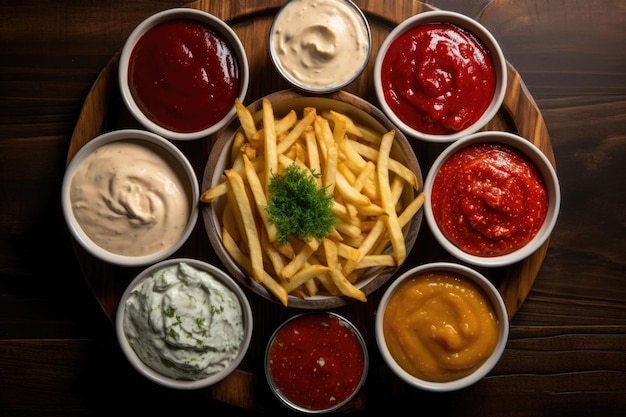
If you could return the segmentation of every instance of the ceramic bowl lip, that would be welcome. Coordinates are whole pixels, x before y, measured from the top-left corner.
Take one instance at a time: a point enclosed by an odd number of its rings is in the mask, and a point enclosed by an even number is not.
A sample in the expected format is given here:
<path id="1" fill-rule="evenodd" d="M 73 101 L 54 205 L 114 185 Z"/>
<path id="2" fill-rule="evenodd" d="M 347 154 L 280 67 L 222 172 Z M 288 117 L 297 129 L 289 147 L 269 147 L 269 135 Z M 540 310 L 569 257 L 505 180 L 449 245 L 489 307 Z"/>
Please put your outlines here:
<path id="1" fill-rule="evenodd" d="M 433 262 L 409 269 L 397 278 L 392 283 L 385 291 L 377 308 L 375 322 L 375 337 L 378 348 L 387 366 L 400 378 L 407 384 L 424 390 L 441 392 L 454 391 L 467 387 L 479 381 L 489 373 L 499 361 L 505 349 L 509 334 L 509 321 L 507 309 L 502 297 L 496 288 L 484 275 L 465 265 L 449 262 Z M 434 382 L 415 377 L 400 367 L 390 354 L 385 342 L 383 330 L 383 318 L 387 303 L 398 287 L 410 277 L 428 271 L 444 271 L 455 272 L 471 279 L 481 287 L 489 298 L 497 315 L 499 322 L 498 328 L 499 330 L 498 341 L 493 352 L 485 362 L 471 374 L 456 380 L 447 382 Z"/>
<path id="2" fill-rule="evenodd" d="M 503 103 L 507 87 L 507 63 L 499 43 L 486 27 L 477 21 L 460 13 L 449 11 L 433 10 L 420 13 L 408 18 L 395 27 L 385 39 L 378 51 L 374 67 L 374 85 L 377 98 L 381 108 L 390 119 L 410 137 L 428 142 L 443 143 L 453 142 L 463 137 L 476 132 L 485 126 L 497 113 Z M 387 103 L 384 96 L 381 75 L 383 60 L 392 42 L 405 32 L 419 25 L 437 22 L 448 22 L 469 31 L 480 39 L 491 52 L 496 73 L 496 90 L 489 106 L 480 118 L 476 122 L 462 130 L 449 134 L 441 135 L 424 133 L 410 127 L 397 116 Z"/>
<path id="3" fill-rule="evenodd" d="M 176 132 L 163 127 L 153 121 L 142 112 L 135 101 L 128 85 L 128 67 L 132 52 L 137 42 L 148 30 L 165 21 L 180 19 L 191 19 L 207 25 L 221 33 L 230 44 L 238 60 L 240 79 L 240 89 L 238 95 L 239 100 L 243 102 L 247 93 L 249 82 L 249 64 L 245 49 L 238 36 L 228 24 L 210 13 L 196 9 L 184 7 L 179 7 L 161 11 L 147 18 L 138 24 L 128 37 L 122 49 L 119 60 L 118 72 L 119 86 L 122 98 L 127 108 L 134 117 L 139 122 L 147 129 L 169 139 L 181 141 L 199 139 L 212 135 L 226 125 L 237 114 L 234 101 L 231 109 L 222 119 L 212 126 L 202 130 L 193 132 Z"/>
<path id="4" fill-rule="evenodd" d="M 270 337 L 266 346 L 264 358 L 264 364 L 266 380 L 271 390 L 278 399 L 286 406 L 293 410 L 307 414 L 322 414 L 338 410 L 350 402 L 358 393 L 365 383 L 368 374 L 369 366 L 369 353 L 365 339 L 355 324 L 342 315 L 336 312 L 323 310 L 311 311 L 298 313 L 290 317 L 277 326 Z M 359 383 L 353 392 L 343 401 L 327 409 L 317 410 L 310 410 L 294 403 L 287 398 L 277 389 L 270 372 L 269 365 L 269 355 L 270 349 L 275 339 L 279 333 L 287 324 L 304 317 L 314 315 L 318 315 L 335 317 L 345 326 L 349 328 L 359 341 L 364 355 L 363 371 Z"/>
<path id="5" fill-rule="evenodd" d="M 166 387 L 183 390 L 193 390 L 207 387 L 215 384 L 230 375 L 239 365 L 247 353 L 251 341 L 253 329 L 253 316 L 250 304 L 245 294 L 238 284 L 227 274 L 217 267 L 206 262 L 191 258 L 170 258 L 150 266 L 140 272 L 130 283 L 125 290 L 117 307 L 115 319 L 115 330 L 118 343 L 125 356 L 134 369 L 149 380 Z M 222 371 L 199 380 L 181 380 L 162 375 L 144 363 L 137 355 L 125 336 L 123 325 L 125 312 L 125 302 L 134 288 L 147 277 L 154 272 L 167 267 L 181 263 L 185 263 L 192 267 L 209 272 L 235 293 L 241 304 L 245 327 L 244 336 L 239 352 L 233 361 Z"/>
<path id="6" fill-rule="evenodd" d="M 134 129 L 122 129 L 104 133 L 86 143 L 72 158 L 66 169 L 62 184 L 62 209 L 65 220 L 71 234 L 78 243 L 93 256 L 109 263 L 127 267 L 141 266 L 157 262 L 174 254 L 187 240 L 195 227 L 199 213 L 198 203 L 199 199 L 199 185 L 194 169 L 185 155 L 174 145 L 166 139 L 152 132 Z M 181 178 L 188 183 L 189 198 L 191 210 L 187 224 L 183 233 L 176 243 L 155 253 L 139 256 L 128 256 L 111 252 L 101 247 L 85 233 L 74 215 L 70 198 L 70 189 L 73 176 L 86 157 L 102 146 L 113 142 L 126 140 L 142 142 L 158 147 L 167 153 L 180 168 L 185 177 Z"/>
<path id="7" fill-rule="evenodd" d="M 374 128 L 374 124 L 386 130 L 394 128 L 392 123 L 378 108 L 365 100 L 343 90 L 326 95 L 310 95 L 295 89 L 288 89 L 269 94 L 246 106 L 254 115 L 261 114 L 263 99 L 268 99 L 277 108 L 286 107 L 285 102 L 290 106 L 294 103 L 301 104 L 303 108 L 307 106 L 323 107 L 322 103 L 336 102 L 340 107 L 334 107 L 335 110 L 345 111 L 355 117 L 359 115 L 365 116 L 360 121 L 367 126 Z M 221 217 L 215 203 L 203 205 L 202 210 L 204 224 L 212 246 L 220 259 L 227 269 L 240 283 L 267 300 L 278 303 L 275 297 L 261 284 L 256 282 L 228 255 L 221 238 Z M 210 153 L 204 173 L 202 189 L 207 189 L 220 182 L 228 152 L 223 151 L 230 148 L 236 131 L 240 129 L 240 123 L 235 118 L 218 136 Z M 317 295 L 303 299 L 290 294 L 288 303 L 290 308 L 312 309 L 316 310 L 339 307 L 355 302 L 354 299 L 344 296 Z M 416 155 L 404 134 L 396 129 L 394 147 L 398 146 L 404 154 L 407 165 L 415 167 L 414 171 L 418 180 L 419 188 L 423 187 L 421 169 Z M 373 277 L 359 281 L 356 286 L 368 295 L 380 287 L 397 271 L 396 267 L 389 267 Z M 420 209 L 409 225 L 406 242 L 408 251 L 413 247 L 423 221 L 423 210 Z"/>
<path id="8" fill-rule="evenodd" d="M 547 241 L 556 224 L 560 209 L 561 197 L 559 182 L 556 172 L 551 163 L 539 148 L 524 138 L 513 133 L 496 131 L 485 131 L 468 136 L 450 145 L 436 158 L 428 172 L 424 185 L 424 192 L 428 195 L 432 195 L 433 184 L 436 175 L 443 163 L 453 154 L 464 148 L 475 144 L 491 142 L 507 145 L 520 152 L 531 160 L 537 168 L 542 176 L 548 192 L 549 205 L 546 219 L 537 234 L 526 245 L 511 253 L 499 256 L 489 257 L 472 255 L 460 249 L 446 238 L 435 221 L 431 202 L 428 198 L 424 205 L 424 210 L 426 221 L 437 242 L 449 253 L 460 260 L 476 266 L 487 267 L 499 267 L 509 265 L 521 261 L 534 253 Z"/>
<path id="9" fill-rule="evenodd" d="M 279 15 L 295 0 L 289 0 L 282 6 L 276 14 L 272 22 L 269 33 L 268 46 L 270 56 L 273 66 L 283 79 L 288 82 L 291 86 L 308 93 L 317 94 L 324 94 L 334 92 L 340 90 L 351 83 L 360 76 L 367 66 L 370 60 L 372 51 L 372 42 L 371 29 L 368 19 L 360 8 L 351 0 L 334 0 L 338 2 L 344 3 L 354 10 L 362 21 L 366 29 L 368 44 L 368 50 L 365 58 L 362 64 L 354 74 L 346 80 L 340 83 L 323 87 L 314 87 L 300 82 L 290 75 L 282 66 L 279 59 L 276 55 L 273 38 L 274 28 Z"/>

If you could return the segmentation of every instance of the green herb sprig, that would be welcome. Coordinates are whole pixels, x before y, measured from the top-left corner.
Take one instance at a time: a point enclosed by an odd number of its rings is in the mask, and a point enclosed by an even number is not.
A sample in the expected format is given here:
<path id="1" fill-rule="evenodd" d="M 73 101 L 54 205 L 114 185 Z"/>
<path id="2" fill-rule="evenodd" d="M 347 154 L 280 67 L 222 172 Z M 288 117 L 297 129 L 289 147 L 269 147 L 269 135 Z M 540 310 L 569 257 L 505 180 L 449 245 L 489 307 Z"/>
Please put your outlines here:
<path id="1" fill-rule="evenodd" d="M 328 187 L 317 188 L 315 179 L 320 177 L 319 173 L 309 171 L 295 164 L 291 164 L 285 168 L 281 174 L 273 173 L 268 186 L 269 196 L 268 203 L 266 207 L 269 222 L 277 226 L 278 234 L 278 239 L 281 244 L 285 244 L 289 237 L 303 238 L 307 242 L 314 238 L 320 241 L 330 233 L 335 222 L 332 207 L 333 195 L 328 193 Z"/>

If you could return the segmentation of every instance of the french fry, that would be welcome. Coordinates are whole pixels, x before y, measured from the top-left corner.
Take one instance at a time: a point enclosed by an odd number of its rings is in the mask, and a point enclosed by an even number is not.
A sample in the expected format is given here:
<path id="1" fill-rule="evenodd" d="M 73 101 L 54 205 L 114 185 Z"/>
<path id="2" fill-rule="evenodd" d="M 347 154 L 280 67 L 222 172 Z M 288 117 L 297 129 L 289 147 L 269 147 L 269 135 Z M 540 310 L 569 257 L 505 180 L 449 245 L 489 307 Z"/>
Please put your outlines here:
<path id="1" fill-rule="evenodd" d="M 304 266 L 289 280 L 283 280 L 281 283 L 282 287 L 289 293 L 304 284 L 308 281 L 319 276 L 329 273 L 330 269 L 328 266 L 324 266 L 319 264 L 315 265 Z"/>
<path id="2" fill-rule="evenodd" d="M 223 229 L 222 234 L 222 241 L 226 250 L 236 263 L 238 264 L 249 274 L 253 273 L 250 261 L 240 250 L 236 242 L 228 232 L 227 230 Z M 284 306 L 288 306 L 288 294 L 283 287 L 266 272 L 264 271 L 261 282 Z"/>
<path id="3" fill-rule="evenodd" d="M 389 183 L 389 157 L 394 136 L 393 131 L 383 135 L 380 148 L 378 153 L 377 170 L 377 174 L 381 198 L 382 206 L 386 213 L 385 219 L 388 229 L 388 233 L 390 237 L 394 252 L 394 256 L 398 265 L 402 263 L 406 257 L 406 247 L 404 237 L 397 217 L 397 213 L 395 209 L 395 202 L 392 197 L 391 189 Z"/>
<path id="4" fill-rule="evenodd" d="M 333 281 L 343 294 L 349 297 L 365 302 L 366 298 L 365 294 L 351 283 L 348 280 L 341 272 L 338 256 L 338 251 L 335 242 L 324 238 L 322 242 L 328 266 L 330 269 L 330 274 Z"/>
<path id="5" fill-rule="evenodd" d="M 239 98 L 236 98 L 235 103 L 236 112 L 241 125 L 243 131 L 247 139 L 253 138 L 257 131 L 253 118 L 251 114 L 247 108 L 243 105 Z"/>
<path id="6" fill-rule="evenodd" d="M 244 154 L 243 158 L 245 166 L 245 170 L 246 178 L 253 196 L 259 215 L 265 227 L 266 234 L 270 242 L 277 240 L 278 232 L 276 226 L 269 222 L 269 216 L 265 208 L 267 205 L 267 199 L 263 187 L 257 174 L 255 168 L 248 158 Z"/>
<path id="7" fill-rule="evenodd" d="M 226 195 L 228 191 L 228 183 L 222 182 L 202 193 L 200 199 L 202 202 L 209 203 L 215 199 L 222 196 Z"/>
<path id="8" fill-rule="evenodd" d="M 264 99 L 262 103 L 263 126 L 264 132 L 264 147 L 265 169 L 265 194 L 268 196 L 267 186 L 269 185 L 271 176 L 278 173 L 278 160 L 275 125 L 274 120 L 273 107 L 269 100 Z"/>
<path id="9" fill-rule="evenodd" d="M 230 187 L 233 191 L 242 220 L 244 230 L 248 240 L 248 246 L 253 277 L 258 283 L 263 280 L 264 271 L 262 251 L 255 220 L 252 213 L 252 209 L 245 190 L 243 180 L 239 174 L 232 170 L 226 170 L 225 174 L 228 180 Z"/>

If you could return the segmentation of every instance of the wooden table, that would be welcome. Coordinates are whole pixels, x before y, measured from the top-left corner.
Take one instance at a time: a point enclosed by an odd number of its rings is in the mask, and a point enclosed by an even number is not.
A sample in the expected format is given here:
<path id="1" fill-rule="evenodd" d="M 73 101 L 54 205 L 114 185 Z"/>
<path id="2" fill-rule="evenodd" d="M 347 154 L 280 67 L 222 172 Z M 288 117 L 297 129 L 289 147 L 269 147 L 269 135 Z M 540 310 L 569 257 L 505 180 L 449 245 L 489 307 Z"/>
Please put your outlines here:
<path id="1" fill-rule="evenodd" d="M 626 408 L 626 248 L 625 231 L 626 196 L 622 163 L 626 155 L 626 6 L 618 0 L 585 2 L 528 0 L 517 1 L 439 0 L 430 4 L 477 17 L 498 39 L 509 62 L 520 76 L 545 120 L 560 179 L 563 197 L 561 214 L 541 267 L 529 293 L 512 318 L 509 344 L 499 364 L 488 377 L 466 390 L 447 394 L 425 393 L 400 384 L 381 365 L 373 368 L 361 396 L 344 411 L 354 414 L 410 407 L 417 413 L 435 407 L 443 415 L 586 415 L 622 415 Z M 0 415 L 101 415 L 125 410 L 151 412 L 180 411 L 248 416 L 277 413 L 283 409 L 265 388 L 257 361 L 248 360 L 242 379 L 234 378 L 207 390 L 188 392 L 169 391 L 141 378 L 124 360 L 115 339 L 108 306 L 86 279 L 103 267 L 79 262 L 60 210 L 60 186 L 72 137 L 83 104 L 102 69 L 111 61 L 134 26 L 152 13 L 188 2 L 142 0 L 101 2 L 36 0 L 26 3 L 0 6 L 2 21 L 0 34 L 0 231 Z M 233 2 L 203 1 L 197 4 L 218 16 L 234 16 L 232 23 L 241 25 L 244 16 L 281 6 L 281 1 L 250 0 Z M 408 14 L 422 10 L 422 4 L 415 1 L 370 1 L 355 1 L 376 20 L 395 13 Z M 286 86 L 262 70 L 253 74 L 250 102 L 263 94 Z M 211 259 L 211 247 L 203 251 Z M 201 239 L 190 244 L 206 244 Z"/>

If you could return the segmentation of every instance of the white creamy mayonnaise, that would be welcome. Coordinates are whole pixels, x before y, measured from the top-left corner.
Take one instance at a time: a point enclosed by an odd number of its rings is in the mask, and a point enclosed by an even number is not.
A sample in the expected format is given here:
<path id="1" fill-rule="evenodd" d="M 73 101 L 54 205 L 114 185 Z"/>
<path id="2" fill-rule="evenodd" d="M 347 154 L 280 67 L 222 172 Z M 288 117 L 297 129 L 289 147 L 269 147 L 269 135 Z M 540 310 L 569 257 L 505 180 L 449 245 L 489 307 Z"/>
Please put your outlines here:
<path id="1" fill-rule="evenodd" d="M 129 140 L 111 142 L 100 147 L 87 157 L 77 169 L 72 178 L 70 190 L 70 199 L 75 218 L 85 233 L 99 246 L 111 252 L 128 256 L 141 256 L 157 252 L 175 243 L 183 233 L 189 220 L 192 209 L 189 194 L 180 174 L 173 169 L 171 162 L 155 147 Z"/>
<path id="2" fill-rule="evenodd" d="M 124 332 L 130 345 L 144 363 L 160 373 L 176 379 L 198 380 L 219 372 L 225 368 L 236 358 L 244 337 L 244 328 L 242 307 L 236 294 L 207 271 L 201 270 L 182 262 L 154 272 L 133 289 L 125 303 Z"/>
<path id="3" fill-rule="evenodd" d="M 285 5 L 275 19 L 271 33 L 274 55 L 280 68 L 300 84 L 316 89 L 326 88 L 343 85 L 362 69 L 369 57 L 370 42 L 367 24 L 357 9 L 345 1 L 337 0 L 292 0 Z"/>

